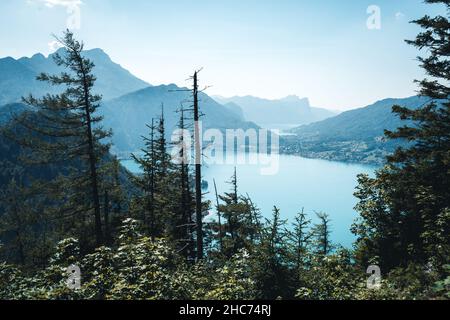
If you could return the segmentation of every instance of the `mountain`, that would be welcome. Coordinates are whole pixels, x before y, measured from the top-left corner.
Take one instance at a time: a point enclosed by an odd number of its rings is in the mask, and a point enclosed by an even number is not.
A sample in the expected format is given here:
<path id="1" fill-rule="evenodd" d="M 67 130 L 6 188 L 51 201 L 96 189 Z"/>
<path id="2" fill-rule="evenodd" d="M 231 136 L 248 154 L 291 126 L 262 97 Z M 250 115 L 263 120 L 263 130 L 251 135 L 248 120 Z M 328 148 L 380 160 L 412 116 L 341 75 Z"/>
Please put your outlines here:
<path id="1" fill-rule="evenodd" d="M 177 127 L 180 115 L 176 111 L 180 109 L 180 104 L 184 101 L 184 107 L 188 109 L 192 98 L 189 92 L 182 90 L 188 90 L 173 84 L 149 87 L 123 96 L 113 100 L 105 102 L 101 109 L 104 117 L 104 126 L 112 128 L 114 132 L 113 141 L 116 151 L 129 152 L 133 152 L 138 150 L 143 147 L 142 136 L 149 136 L 149 130 L 146 124 L 151 124 L 153 117 L 156 121 L 160 117 L 163 103 L 166 123 L 167 138 L 170 138 L 173 132 Z M 256 124 L 244 121 L 235 110 L 230 110 L 231 106 L 223 106 L 202 92 L 199 96 L 200 104 L 200 110 L 205 116 L 201 119 L 203 123 L 203 130 L 213 128 L 223 131 L 227 129 L 238 129 L 259 128 Z"/>
<path id="2" fill-rule="evenodd" d="M 30 93 L 38 97 L 48 93 L 57 93 L 56 88 L 49 87 L 47 84 L 36 80 L 36 76 L 43 71 L 51 74 L 58 73 L 62 70 L 53 62 L 54 53 L 46 57 L 41 54 L 36 54 L 29 58 L 25 57 L 16 60 L 10 57 L 0 59 L 0 105 L 4 105 L 10 103 L 19 102 L 21 97 Z M 113 99 L 128 93 L 150 86 L 150 85 L 134 76 L 128 71 L 112 61 L 106 53 L 100 49 L 84 50 L 84 56 L 94 62 L 96 66 L 94 72 L 97 78 L 95 93 L 101 94 L 105 100 Z M 64 49 L 59 49 L 57 53 L 63 53 Z"/>
<path id="3" fill-rule="evenodd" d="M 174 85 L 154 87 L 132 75 L 131 73 L 112 61 L 108 55 L 100 49 L 84 50 L 84 56 L 95 63 L 94 73 L 97 77 L 94 92 L 103 95 L 102 107 L 98 110 L 104 117 L 103 127 L 112 128 L 114 132 L 113 142 L 116 151 L 135 152 L 143 146 L 142 135 L 148 135 L 148 129 L 146 125 L 151 123 L 152 118 L 159 119 L 161 112 L 161 104 L 165 105 L 166 126 L 169 140 L 179 121 L 179 116 L 176 112 L 180 107 L 180 102 L 185 101 L 185 107 L 189 108 L 190 93 Z M 21 97 L 31 93 L 38 97 L 48 93 L 54 94 L 58 92 L 58 88 L 36 80 L 37 75 L 44 71 L 50 74 L 57 74 L 63 70 L 54 63 L 53 54 L 46 57 L 41 54 L 36 54 L 29 58 L 25 57 L 16 60 L 10 57 L 0 59 L 0 125 L 4 124 L 11 119 L 12 114 L 21 112 L 29 108 L 20 103 Z M 230 102 L 225 106 L 218 103 L 202 92 L 199 97 L 201 110 L 207 116 L 203 118 L 204 129 L 215 128 L 220 130 L 258 128 L 256 124 L 244 120 L 242 108 Z M 64 54 L 64 49 L 59 49 L 57 53 Z"/>
<path id="4" fill-rule="evenodd" d="M 15 103 L 0 107 L 0 190 L 12 181 L 12 179 L 19 176 L 26 177 L 33 179 L 41 179 L 45 181 L 51 181 L 61 174 L 67 174 L 68 170 L 74 167 L 80 168 L 80 164 L 78 160 L 71 162 L 60 161 L 44 165 L 28 165 L 19 158 L 25 155 L 28 151 L 12 139 L 3 134 L 3 130 L 8 127 L 11 132 L 14 132 L 15 137 L 20 140 L 30 136 L 23 136 L 23 127 L 13 122 L 9 122 L 12 114 L 17 114 L 22 112 L 32 110 L 27 106 L 20 103 Z M 130 182 L 128 170 L 121 166 L 119 167 L 119 177 L 121 185 L 126 196 L 130 197 L 138 192 L 135 186 Z M 107 154 L 104 160 L 111 161 L 113 158 L 113 154 Z M 3 212 L 2 204 L 0 202 L 0 220 Z"/>
<path id="5" fill-rule="evenodd" d="M 399 105 L 413 109 L 423 106 L 431 99 L 424 97 L 413 96 L 405 99 L 385 99 L 363 108 L 348 111 L 331 118 L 315 123 L 301 126 L 291 130 L 292 136 L 285 137 L 283 141 L 282 152 L 289 154 L 296 154 L 308 157 L 355 162 L 379 164 L 383 162 L 386 156 L 402 143 L 401 141 L 393 141 L 384 139 L 384 130 L 394 130 L 409 123 L 400 119 L 396 114 L 392 113 L 392 106 Z"/>
<path id="6" fill-rule="evenodd" d="M 30 110 L 30 107 L 24 104 L 20 103 L 13 103 L 4 106 L 0 106 L 0 126 L 7 124 L 14 116 L 19 114 L 27 110 Z"/>
<path id="7" fill-rule="evenodd" d="M 251 96 L 225 98 L 218 96 L 213 96 L 221 104 L 233 103 L 241 107 L 243 111 L 245 119 L 254 122 L 263 127 L 273 128 L 280 127 L 280 129 L 287 127 L 294 127 L 299 125 L 306 124 L 322 120 L 336 115 L 333 111 L 311 107 L 309 100 L 305 98 L 302 99 L 296 96 L 289 96 L 285 98 L 277 100 L 271 100 L 263 99 Z"/>
<path id="8" fill-rule="evenodd" d="M 245 118 L 243 110 L 240 106 L 232 102 L 230 102 L 225 104 L 224 103 L 224 107 L 228 109 L 229 111 L 233 113 L 237 116 L 243 121 L 245 121 Z"/>
<path id="9" fill-rule="evenodd" d="M 6 58 L 0 59 L 0 105 L 3 105 L 20 101 L 20 97 L 30 90 L 39 92 L 44 86 L 35 80 L 36 76 L 36 73 L 13 58 L 8 57 Z"/>

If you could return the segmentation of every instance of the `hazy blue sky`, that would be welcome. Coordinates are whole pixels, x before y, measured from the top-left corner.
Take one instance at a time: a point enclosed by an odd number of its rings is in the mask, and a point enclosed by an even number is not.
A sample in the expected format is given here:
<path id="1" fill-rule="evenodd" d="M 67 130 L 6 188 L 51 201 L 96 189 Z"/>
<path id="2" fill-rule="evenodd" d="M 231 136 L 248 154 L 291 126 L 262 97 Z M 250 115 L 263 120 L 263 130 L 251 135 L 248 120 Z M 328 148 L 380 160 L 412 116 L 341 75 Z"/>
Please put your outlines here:
<path id="1" fill-rule="evenodd" d="M 415 60 L 418 52 L 404 43 L 405 38 L 413 39 L 419 29 L 407 22 L 426 13 L 444 13 L 438 5 L 424 5 L 420 0 L 164 0 L 0 0 L 0 56 L 30 56 L 38 51 L 48 55 L 52 33 L 59 33 L 66 28 L 68 9 L 58 3 L 81 1 L 81 28 L 75 32 L 86 44 L 87 48 L 101 47 L 116 61 L 136 75 L 152 84 L 174 83 L 187 86 L 186 80 L 195 68 L 204 67 L 201 77 L 202 84 L 214 86 L 207 93 L 225 95 L 253 95 L 269 98 L 277 98 L 292 94 L 309 97 L 313 105 L 335 109 L 347 109 L 363 106 L 385 97 L 403 97 L 413 95 L 416 87 L 412 80 L 423 76 Z M 365 24 L 369 17 L 367 7 L 376 4 L 381 10 L 381 30 L 369 30 Z"/>

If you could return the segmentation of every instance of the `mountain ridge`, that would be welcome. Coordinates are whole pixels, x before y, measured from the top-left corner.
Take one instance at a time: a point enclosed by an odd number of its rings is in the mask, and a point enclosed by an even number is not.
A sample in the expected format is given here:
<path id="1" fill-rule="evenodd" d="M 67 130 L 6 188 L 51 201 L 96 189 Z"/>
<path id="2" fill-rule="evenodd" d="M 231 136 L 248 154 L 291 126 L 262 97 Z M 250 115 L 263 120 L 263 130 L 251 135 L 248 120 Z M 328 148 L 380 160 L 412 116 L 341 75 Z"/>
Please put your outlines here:
<path id="1" fill-rule="evenodd" d="M 325 120 L 291 129 L 292 136 L 284 137 L 282 149 L 282 153 L 299 155 L 307 157 L 341 161 L 375 164 L 382 164 L 386 156 L 405 143 L 399 140 L 387 140 L 384 136 L 384 130 L 395 130 L 399 127 L 406 125 L 413 125 L 413 123 L 401 120 L 397 115 L 392 112 L 392 106 L 398 105 L 413 109 L 419 108 L 431 100 L 426 97 L 413 96 L 406 98 L 388 98 L 380 100 L 368 106 L 347 111 L 336 116 Z"/>
<path id="2" fill-rule="evenodd" d="M 236 96 L 228 98 L 216 95 L 212 97 L 220 103 L 225 104 L 231 102 L 241 107 L 246 120 L 254 122 L 263 127 L 270 127 L 274 128 L 278 126 L 285 127 L 294 127 L 299 125 L 311 123 L 322 120 L 337 114 L 325 109 L 312 107 L 308 98 L 301 98 L 295 95 L 290 95 L 280 99 L 270 100 L 249 95 L 243 96 Z"/>
<path id="3" fill-rule="evenodd" d="M 58 89 L 47 84 L 36 80 L 36 77 L 42 72 L 53 74 L 59 73 L 63 70 L 54 63 L 53 58 L 56 53 L 62 53 L 64 49 L 60 49 L 46 57 L 41 53 L 37 53 L 30 57 L 23 57 L 16 59 L 10 57 L 0 58 L 0 106 L 11 103 L 20 102 L 22 96 L 32 94 L 39 97 L 47 93 L 58 93 Z M 97 83 L 95 93 L 101 94 L 105 100 L 113 99 L 129 92 L 144 88 L 151 85 L 144 81 L 136 77 L 111 59 L 102 49 L 97 48 L 83 51 L 83 55 L 87 58 L 93 61 L 96 66 L 93 71 L 97 78 Z"/>
<path id="4" fill-rule="evenodd" d="M 149 132 L 147 125 L 152 123 L 152 119 L 158 120 L 162 111 L 161 107 L 163 104 L 165 117 L 167 138 L 170 139 L 172 133 L 177 127 L 179 119 L 179 115 L 178 111 L 184 102 L 191 100 L 191 95 L 187 88 L 181 88 L 174 84 L 149 87 L 130 93 L 109 101 L 105 101 L 100 109 L 105 120 L 104 122 L 105 126 L 113 128 L 114 133 L 113 141 L 117 151 L 135 151 L 141 149 L 143 146 L 142 136 L 148 136 Z M 213 128 L 223 131 L 227 129 L 247 129 L 251 128 L 258 129 L 257 125 L 251 122 L 245 121 L 236 113 L 232 111 L 227 107 L 220 104 L 204 93 L 199 93 L 200 107 L 200 111 L 207 116 L 201 119 L 204 130 Z M 184 103 L 183 107 L 190 110 L 188 103 Z"/>

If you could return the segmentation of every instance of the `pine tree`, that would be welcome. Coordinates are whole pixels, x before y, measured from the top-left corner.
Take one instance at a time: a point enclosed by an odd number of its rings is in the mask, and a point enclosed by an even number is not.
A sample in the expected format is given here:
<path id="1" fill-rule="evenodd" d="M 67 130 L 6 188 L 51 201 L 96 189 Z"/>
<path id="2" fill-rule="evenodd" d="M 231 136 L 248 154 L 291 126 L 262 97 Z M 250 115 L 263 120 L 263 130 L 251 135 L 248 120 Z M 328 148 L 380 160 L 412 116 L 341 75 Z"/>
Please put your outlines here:
<path id="1" fill-rule="evenodd" d="M 256 246 L 254 254 L 255 264 L 254 276 L 257 281 L 257 287 L 264 299 L 272 299 L 283 298 L 288 299 L 293 297 L 295 284 L 293 275 L 289 267 L 289 239 L 286 227 L 287 222 L 280 217 L 280 210 L 275 206 L 273 210 L 273 215 L 271 220 L 267 219 L 266 223 L 261 232 L 261 242 Z"/>
<path id="2" fill-rule="evenodd" d="M 163 226 L 162 234 L 170 237 L 172 233 L 174 206 L 176 200 L 172 201 L 175 192 L 173 182 L 172 183 L 174 169 L 172 164 L 171 157 L 168 151 L 168 144 L 166 138 L 165 120 L 164 109 L 164 105 L 161 105 L 161 114 L 157 128 L 157 137 L 154 142 L 155 152 L 155 198 L 155 202 L 157 213 L 162 222 Z"/>
<path id="3" fill-rule="evenodd" d="M 220 199 L 226 204 L 219 207 L 218 210 L 223 213 L 224 218 L 227 220 L 227 233 L 229 233 L 230 237 L 233 242 L 239 241 L 235 239 L 238 237 L 237 232 L 240 216 L 239 218 L 240 213 L 237 209 L 238 202 L 237 183 L 237 172 L 235 167 L 234 173 L 229 182 L 232 187 L 232 192 L 228 193 L 226 192 L 224 196 L 220 196 Z M 237 244 L 233 243 L 233 254 L 236 253 L 236 248 Z"/>
<path id="4" fill-rule="evenodd" d="M 150 138 L 144 137 L 145 147 L 142 151 L 144 155 L 141 157 L 134 155 L 131 156 L 140 166 L 143 172 L 141 176 L 133 177 L 135 184 L 143 191 L 143 195 L 138 200 L 139 203 L 138 208 L 139 214 L 138 219 L 142 220 L 150 237 L 153 239 L 161 237 L 165 237 L 172 241 L 177 241 L 177 231 L 178 221 L 176 215 L 180 198 L 178 197 L 177 181 L 174 165 L 168 152 L 168 144 L 166 139 L 164 109 L 162 105 L 162 112 L 157 125 L 152 120 L 152 125 L 148 126 L 150 130 Z"/>
<path id="5" fill-rule="evenodd" d="M 179 134 L 174 144 L 178 151 L 177 160 L 174 164 L 173 180 L 176 184 L 175 197 L 171 200 L 175 203 L 174 210 L 174 215 L 171 226 L 172 228 L 172 236 L 177 244 L 178 250 L 188 261 L 195 261 L 195 245 L 194 241 L 195 217 L 195 204 L 194 193 L 191 184 L 192 178 L 189 167 L 189 152 L 187 142 L 185 139 L 185 133 L 188 132 L 185 123 L 185 111 L 181 107 L 180 114 L 180 119 L 178 124 Z"/>
<path id="6" fill-rule="evenodd" d="M 115 156 L 111 163 L 112 168 L 111 169 L 112 172 L 111 183 L 109 187 L 109 191 L 111 200 L 112 211 L 114 215 L 112 221 L 116 220 L 123 215 L 124 211 L 129 208 L 127 208 L 127 198 L 122 185 L 121 176 L 121 168 L 120 161 Z"/>
<path id="7" fill-rule="evenodd" d="M 305 214 L 303 208 L 302 211 L 297 214 L 295 218 L 295 222 L 293 224 L 293 230 L 289 232 L 289 237 L 292 243 L 293 251 L 293 258 L 295 262 L 295 268 L 299 273 L 305 267 L 307 259 L 308 254 L 308 250 L 311 243 L 311 238 L 312 236 L 308 229 L 309 229 L 311 222 L 307 217 L 306 212 Z"/>
<path id="8" fill-rule="evenodd" d="M 8 238 L 7 246 L 2 247 L 3 255 L 9 257 L 8 261 L 17 263 L 23 266 L 28 262 L 29 257 L 28 255 L 29 251 L 28 246 L 30 245 L 29 236 L 31 234 L 31 230 L 29 230 L 33 223 L 31 219 L 30 208 L 25 207 L 26 200 L 24 191 L 19 189 L 21 188 L 13 178 L 10 183 L 1 190 L 0 201 L 2 205 L 2 217 L 0 221 L 0 234 Z"/>
<path id="9" fill-rule="evenodd" d="M 120 225 L 124 209 L 128 209 L 127 200 L 122 187 L 121 176 L 121 167 L 120 162 L 117 157 L 113 157 L 109 160 L 109 156 L 102 171 L 104 172 L 101 186 L 101 190 L 103 190 L 102 198 L 103 204 L 103 214 L 104 236 L 104 241 L 105 245 L 112 245 L 113 234 Z"/>
<path id="10" fill-rule="evenodd" d="M 156 214 L 156 167 L 157 165 L 155 139 L 155 130 L 154 121 L 152 118 L 152 126 L 147 126 L 150 130 L 150 138 L 143 137 L 145 144 L 145 148 L 141 150 L 144 156 L 140 157 L 132 154 L 132 157 L 137 164 L 139 164 L 143 172 L 142 176 L 133 177 L 133 180 L 136 185 L 142 192 L 142 196 L 138 198 L 139 210 L 139 214 L 138 218 L 144 223 L 144 228 L 152 239 L 154 239 L 162 233 L 162 228 L 159 220 Z"/>
<path id="11" fill-rule="evenodd" d="M 420 50 L 426 51 L 426 56 L 418 59 L 428 78 L 418 82 L 421 95 L 429 98 L 429 103 L 417 109 L 410 109 L 399 106 L 393 106 L 393 112 L 403 120 L 410 120 L 413 125 L 405 125 L 393 132 L 386 131 L 387 138 L 398 139 L 408 142 L 406 146 L 397 149 L 393 155 L 389 157 L 386 167 L 379 171 L 375 179 L 362 176 L 360 180 L 360 186 L 357 196 L 361 199 L 358 209 L 361 213 L 362 219 L 353 229 L 359 237 L 359 252 L 364 261 L 377 256 L 383 269 L 388 271 L 397 267 L 406 267 L 411 263 L 431 266 L 431 269 L 443 273 L 443 266 L 448 260 L 450 253 L 450 217 L 447 210 L 450 206 L 450 87 L 448 83 L 450 79 L 450 22 L 448 16 L 424 17 L 413 22 L 424 29 L 413 41 L 406 41 Z M 426 0 L 427 3 L 443 4 L 450 13 L 450 2 L 446 0 Z"/>
<path id="12" fill-rule="evenodd" d="M 213 178 L 214 187 L 216 202 L 217 222 L 217 235 L 219 247 L 219 251 L 222 252 L 224 247 L 223 244 L 223 239 L 224 233 L 223 235 L 222 218 L 222 214 L 220 210 L 219 198 L 216 181 Z"/>
<path id="13" fill-rule="evenodd" d="M 100 103 L 101 97 L 92 93 L 96 79 L 93 74 L 94 64 L 83 56 L 83 44 L 77 41 L 71 32 L 67 30 L 62 38 L 56 38 L 65 49 L 62 54 L 58 53 L 54 55 L 55 63 L 66 70 L 59 75 L 40 74 L 37 79 L 62 89 L 62 93 L 53 95 L 49 94 L 40 99 L 30 96 L 22 100 L 32 108 L 33 112 L 26 112 L 15 118 L 14 122 L 26 133 L 19 142 L 27 150 L 25 155 L 27 165 L 43 165 L 47 166 L 64 164 L 67 168 L 65 172 L 48 183 L 42 183 L 42 192 L 53 207 L 45 209 L 52 211 L 56 219 L 61 220 L 63 233 L 75 232 L 82 241 L 84 248 L 90 241 L 89 227 L 93 218 L 94 234 L 97 246 L 103 243 L 103 238 L 101 212 L 100 188 L 102 176 L 102 162 L 110 146 L 102 143 L 103 139 L 110 137 L 111 132 L 103 130 L 101 126 L 102 117 L 95 115 Z"/>
<path id="14" fill-rule="evenodd" d="M 237 171 L 235 170 L 230 182 L 232 190 L 224 195 L 219 197 L 222 202 L 218 207 L 218 209 L 225 220 L 221 226 L 223 233 L 221 234 L 216 233 L 216 238 L 222 237 L 222 252 L 225 256 L 230 257 L 237 253 L 242 249 L 250 250 L 258 232 L 258 225 L 259 221 L 253 217 L 257 215 L 256 208 L 252 206 L 251 200 L 239 196 L 238 191 Z M 212 228 L 218 232 L 218 228 L 214 222 Z"/>
<path id="15" fill-rule="evenodd" d="M 315 249 L 315 253 L 317 253 L 321 257 L 328 255 L 332 251 L 333 247 L 330 237 L 331 233 L 331 221 L 327 213 L 316 213 L 316 214 L 320 221 L 320 223 L 314 225 L 311 231 L 311 235 L 313 239 L 313 245 Z"/>
<path id="16" fill-rule="evenodd" d="M 261 240 L 261 235 L 262 225 L 261 221 L 263 220 L 260 209 L 254 204 L 250 196 L 247 193 L 246 197 L 242 197 L 241 199 L 249 210 L 248 214 L 245 215 L 245 232 L 249 240 L 250 246 L 253 247 L 257 245 Z"/>

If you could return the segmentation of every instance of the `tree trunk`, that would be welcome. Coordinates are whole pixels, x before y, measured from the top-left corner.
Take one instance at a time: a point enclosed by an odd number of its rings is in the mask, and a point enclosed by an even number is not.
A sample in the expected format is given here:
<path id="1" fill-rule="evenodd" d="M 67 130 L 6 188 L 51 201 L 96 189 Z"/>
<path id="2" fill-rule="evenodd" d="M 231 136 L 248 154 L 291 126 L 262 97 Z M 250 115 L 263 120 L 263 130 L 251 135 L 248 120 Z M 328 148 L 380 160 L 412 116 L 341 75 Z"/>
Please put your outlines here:
<path id="1" fill-rule="evenodd" d="M 195 72 L 194 77 L 194 86 L 193 90 L 194 102 L 194 125 L 195 147 L 195 177 L 196 199 L 196 222 L 197 244 L 197 260 L 203 260 L 203 226 L 202 219 L 203 221 L 202 202 L 201 177 L 201 158 L 202 160 L 201 151 L 200 137 L 199 116 L 198 93 L 198 83 L 197 72 Z"/>
<path id="2" fill-rule="evenodd" d="M 91 181 L 92 193 L 94 208 L 95 227 L 96 241 L 97 246 L 101 246 L 103 241 L 100 207 L 99 194 L 98 182 L 97 167 L 97 160 L 95 155 L 94 140 L 93 142 L 92 123 L 90 110 L 89 93 L 89 88 L 86 77 L 87 76 L 85 70 L 81 56 L 79 56 L 79 61 L 80 67 L 83 73 L 84 98 L 85 108 L 85 112 L 87 128 L 88 148 Z"/>

